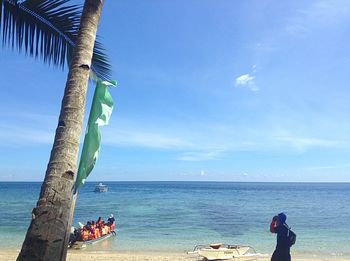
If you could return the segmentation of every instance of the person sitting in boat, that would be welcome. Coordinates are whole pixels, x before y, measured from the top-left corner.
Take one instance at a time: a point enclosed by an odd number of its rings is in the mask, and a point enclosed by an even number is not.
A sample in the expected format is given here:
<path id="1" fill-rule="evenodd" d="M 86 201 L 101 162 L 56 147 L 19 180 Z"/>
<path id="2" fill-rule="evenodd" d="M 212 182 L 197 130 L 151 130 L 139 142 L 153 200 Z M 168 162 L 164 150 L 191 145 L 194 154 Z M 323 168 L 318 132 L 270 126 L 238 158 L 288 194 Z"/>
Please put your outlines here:
<path id="1" fill-rule="evenodd" d="M 101 237 L 101 233 L 99 228 L 97 226 L 95 229 L 95 238 L 97 238 Z"/>
<path id="2" fill-rule="evenodd" d="M 109 222 L 106 223 L 106 224 L 108 227 L 108 232 L 111 233 L 109 232 L 114 231 L 114 226 Z"/>
<path id="3" fill-rule="evenodd" d="M 92 239 L 91 230 L 91 222 L 89 221 L 87 221 L 86 225 L 84 227 L 88 234 L 88 240 L 91 240 Z"/>
<path id="4" fill-rule="evenodd" d="M 82 240 L 85 241 L 89 240 L 89 231 L 85 226 L 82 231 L 81 236 Z"/>
<path id="5" fill-rule="evenodd" d="M 95 223 L 93 220 L 90 225 L 89 230 L 91 237 L 91 239 L 95 239 L 96 238 L 95 231 Z"/>
<path id="6" fill-rule="evenodd" d="M 96 222 L 96 224 L 99 228 L 101 226 L 103 221 L 101 217 L 100 216 Z"/>
<path id="7" fill-rule="evenodd" d="M 105 223 L 104 227 L 107 235 L 108 234 L 110 233 L 110 228 L 109 223 Z"/>
<path id="8" fill-rule="evenodd" d="M 101 235 L 102 236 L 103 236 L 107 234 L 106 231 L 105 226 L 103 220 L 100 227 Z"/>

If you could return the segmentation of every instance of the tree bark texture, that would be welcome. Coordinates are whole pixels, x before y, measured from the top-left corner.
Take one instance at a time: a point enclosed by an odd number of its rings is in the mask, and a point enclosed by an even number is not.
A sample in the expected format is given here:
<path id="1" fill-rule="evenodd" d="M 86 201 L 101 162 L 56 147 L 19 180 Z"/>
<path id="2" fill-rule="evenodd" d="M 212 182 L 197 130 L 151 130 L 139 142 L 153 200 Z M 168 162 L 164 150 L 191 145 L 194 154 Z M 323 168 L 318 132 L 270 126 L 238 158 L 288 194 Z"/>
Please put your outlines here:
<path id="1" fill-rule="evenodd" d="M 36 206 L 32 212 L 32 219 L 22 246 L 22 248 L 17 260 L 65 260 L 67 251 L 66 232 L 71 223 L 70 218 L 71 214 L 72 188 L 77 167 L 78 152 L 83 120 L 88 80 L 97 28 L 103 3 L 103 0 L 86 0 L 84 6 L 75 48 L 70 66 L 60 113 L 59 120 L 53 145 L 43 184 L 42 183 L 39 199 Z"/>

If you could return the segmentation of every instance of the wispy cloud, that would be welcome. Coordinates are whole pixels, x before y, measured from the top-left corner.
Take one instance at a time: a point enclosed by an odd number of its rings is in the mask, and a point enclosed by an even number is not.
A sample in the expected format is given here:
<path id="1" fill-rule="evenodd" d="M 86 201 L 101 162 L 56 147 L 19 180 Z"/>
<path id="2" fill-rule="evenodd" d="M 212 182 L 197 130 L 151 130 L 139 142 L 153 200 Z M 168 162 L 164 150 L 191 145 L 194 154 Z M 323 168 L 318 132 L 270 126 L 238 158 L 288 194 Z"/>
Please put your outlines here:
<path id="1" fill-rule="evenodd" d="M 0 142 L 2 146 L 34 145 L 52 144 L 54 138 L 55 132 L 55 125 L 57 121 L 57 118 L 49 115 L 43 115 L 31 113 L 23 113 L 18 114 L 2 114 L 1 116 L 3 120 L 0 123 Z"/>
<path id="2" fill-rule="evenodd" d="M 293 16 L 288 19 L 288 22 L 285 28 L 287 33 L 296 34 L 303 34 L 315 26 L 319 26 L 323 30 L 325 26 L 333 25 L 335 23 L 343 23 L 344 25 L 343 19 L 349 19 L 350 7 L 347 0 L 333 1 L 320 0 L 313 2 L 310 6 L 306 7 L 305 6 L 301 9 Z"/>
<path id="3" fill-rule="evenodd" d="M 255 82 L 256 65 L 255 67 L 255 64 L 252 68 L 252 72 L 238 76 L 235 80 L 235 86 L 238 87 L 244 87 L 254 92 L 260 91 L 259 90 L 259 89 Z"/>
<path id="4" fill-rule="evenodd" d="M 191 146 L 189 142 L 175 135 L 170 135 L 165 133 L 154 131 L 146 130 L 142 131 L 135 129 L 129 129 L 117 130 L 110 128 L 103 132 L 103 142 L 112 145 L 130 147 L 141 147 L 157 149 L 174 149 L 185 148 Z"/>
<path id="5" fill-rule="evenodd" d="M 325 170 L 333 170 L 348 169 L 350 168 L 350 164 L 346 164 L 348 165 L 343 165 L 335 166 L 337 165 L 321 166 L 323 165 L 319 166 L 312 166 L 306 167 L 302 170 L 316 171 Z"/>
<path id="6" fill-rule="evenodd" d="M 338 142 L 332 140 L 316 138 L 304 137 L 287 136 L 283 137 L 277 137 L 276 140 L 280 142 L 290 146 L 302 152 L 310 148 L 316 147 L 320 147 L 329 148 L 334 147 L 338 145 Z"/>
<path id="7" fill-rule="evenodd" d="M 204 151 L 200 152 L 196 151 L 198 152 L 185 152 L 178 157 L 177 160 L 186 161 L 201 161 L 218 160 L 223 153 L 223 151 L 214 151 L 206 152 Z"/>
<path id="8" fill-rule="evenodd" d="M 324 149 L 333 148 L 345 148 L 349 146 L 349 139 L 345 140 L 341 133 L 337 135 L 339 140 L 331 135 L 332 131 L 326 126 L 333 126 L 333 121 L 323 125 L 322 132 L 315 133 L 312 128 L 295 127 L 292 131 L 291 126 L 298 126 L 299 118 L 283 122 L 281 119 L 276 125 L 269 122 L 252 123 L 248 125 L 236 124 L 229 124 L 227 118 L 224 122 L 216 121 L 200 122 L 196 121 L 192 124 L 179 120 L 170 122 L 165 119 L 154 119 L 150 122 L 140 119 L 128 119 L 118 118 L 112 120 L 111 125 L 101 129 L 102 133 L 102 144 L 117 147 L 166 150 L 173 153 L 173 159 L 181 161 L 206 161 L 223 160 L 229 153 L 244 151 L 292 151 L 301 153 L 314 148 Z M 30 114 L 26 116 L 17 116 L 15 122 L 3 121 L 0 125 L 0 140 L 1 146 L 35 145 L 52 144 L 56 122 L 55 117 L 44 115 Z M 314 125 L 321 126 L 317 121 Z M 349 127 L 345 126 L 344 130 Z"/>
<path id="9" fill-rule="evenodd" d="M 24 127 L 8 125 L 4 126 L 5 125 L 0 125 L 0 140 L 1 144 L 6 145 L 6 144 L 11 146 L 15 145 L 45 144 L 49 144 L 53 142 L 54 136 L 54 131 L 50 131 L 45 129 L 37 128 Z"/>
<path id="10" fill-rule="evenodd" d="M 196 171 L 188 172 L 182 172 L 178 174 L 179 176 L 189 178 L 204 178 L 208 176 L 211 176 L 204 170 L 199 171 L 201 172 Z"/>

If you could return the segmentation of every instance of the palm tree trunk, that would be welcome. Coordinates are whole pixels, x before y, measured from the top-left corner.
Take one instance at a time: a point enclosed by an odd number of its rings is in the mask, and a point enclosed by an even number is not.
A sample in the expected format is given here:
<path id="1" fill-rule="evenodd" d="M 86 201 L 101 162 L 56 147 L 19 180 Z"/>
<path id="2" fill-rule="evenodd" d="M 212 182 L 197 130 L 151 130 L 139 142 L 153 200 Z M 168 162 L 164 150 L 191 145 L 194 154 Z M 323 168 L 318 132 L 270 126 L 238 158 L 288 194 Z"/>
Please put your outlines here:
<path id="1" fill-rule="evenodd" d="M 97 28 L 103 3 L 103 0 L 86 0 L 84 6 L 79 30 L 67 80 L 54 142 L 44 181 L 42 185 L 39 199 L 36 206 L 33 210 L 31 223 L 29 227 L 20 253 L 17 260 L 65 260 L 67 251 L 66 232 L 71 223 L 71 211 L 72 195 L 71 191 L 77 167 L 78 152 L 83 120 L 88 80 Z"/>

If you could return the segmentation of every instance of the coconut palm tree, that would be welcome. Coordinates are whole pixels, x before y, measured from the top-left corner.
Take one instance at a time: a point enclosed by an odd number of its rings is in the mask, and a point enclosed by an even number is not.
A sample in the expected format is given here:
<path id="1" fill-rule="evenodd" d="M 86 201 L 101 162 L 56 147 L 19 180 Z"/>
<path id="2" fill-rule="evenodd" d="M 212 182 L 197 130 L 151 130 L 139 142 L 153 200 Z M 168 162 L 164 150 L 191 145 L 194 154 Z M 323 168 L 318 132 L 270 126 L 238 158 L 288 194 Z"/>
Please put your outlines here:
<path id="1" fill-rule="evenodd" d="M 95 42 L 97 27 L 103 3 L 103 0 L 85 0 L 84 7 L 80 19 L 80 6 L 74 5 L 67 5 L 68 0 L 29 0 L 25 1 L 13 0 L 0 0 L 0 27 L 2 34 L 2 44 L 20 50 L 34 57 L 40 58 L 45 62 L 62 68 L 67 60 L 69 67 L 69 71 L 54 141 L 44 180 L 36 207 L 32 210 L 32 219 L 29 227 L 20 253 L 17 260 L 66 260 L 67 247 L 67 229 L 70 225 L 72 213 L 72 196 L 71 191 L 77 167 L 78 150 L 82 127 L 88 79 L 90 73 L 101 79 L 108 79 L 110 75 L 110 66 L 103 49 L 99 43 Z"/>

